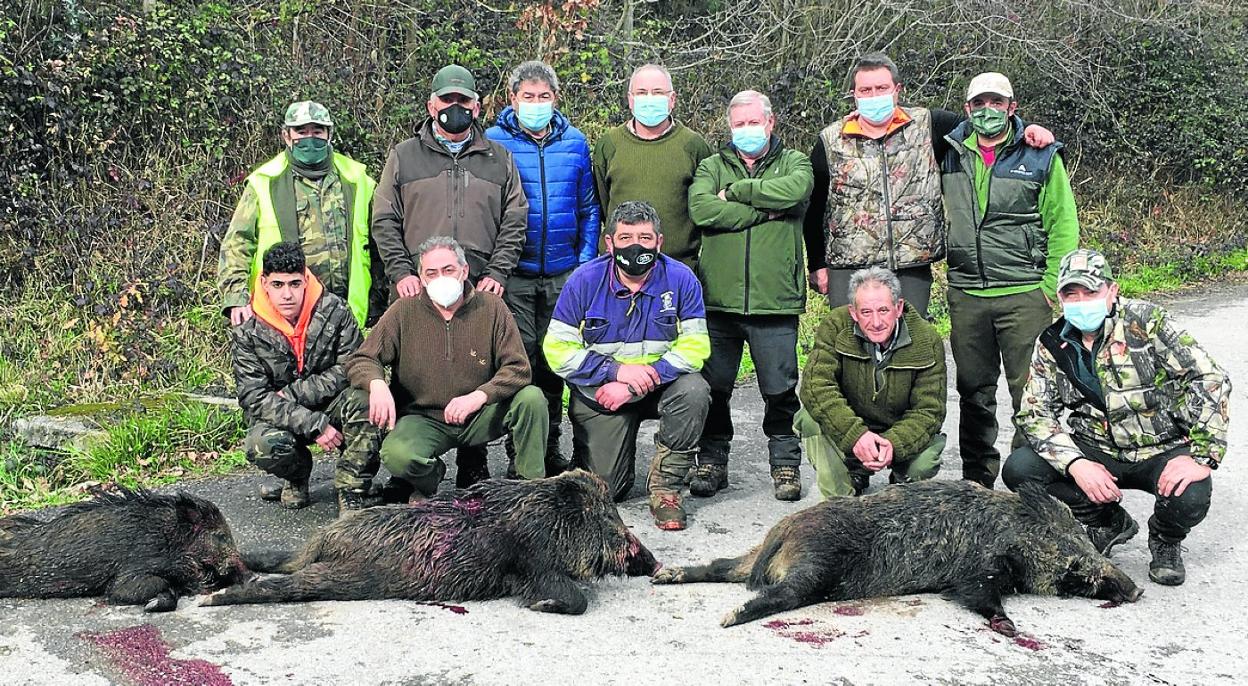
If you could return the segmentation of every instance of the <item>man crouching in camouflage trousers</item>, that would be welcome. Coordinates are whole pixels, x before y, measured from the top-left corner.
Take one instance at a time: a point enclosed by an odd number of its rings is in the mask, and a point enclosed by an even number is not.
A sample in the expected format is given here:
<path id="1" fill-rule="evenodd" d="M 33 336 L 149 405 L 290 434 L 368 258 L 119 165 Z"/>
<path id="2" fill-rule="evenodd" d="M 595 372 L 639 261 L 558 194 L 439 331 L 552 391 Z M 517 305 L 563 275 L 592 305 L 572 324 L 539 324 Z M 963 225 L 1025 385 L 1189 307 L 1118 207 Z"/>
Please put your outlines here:
<path id="1" fill-rule="evenodd" d="M 307 268 L 302 248 L 294 242 L 277 243 L 264 254 L 260 282 L 250 301 L 254 316 L 232 330 L 232 356 L 239 403 L 250 426 L 245 440 L 246 458 L 261 469 L 288 482 L 283 486 L 262 486 L 261 498 L 278 501 L 289 510 L 308 505 L 308 480 L 313 465 L 309 445 L 314 442 L 326 452 L 342 449 L 335 477 L 340 512 L 361 508 L 376 466 L 380 433 L 368 423 L 368 395 L 349 389 L 343 363 L 361 344 L 362 338 L 351 311 L 342 299 L 327 291 Z"/>
<path id="2" fill-rule="evenodd" d="M 1044 485 L 1051 494 L 1069 505 L 1076 517 L 1086 525 L 1093 544 L 1105 555 L 1138 532 L 1138 525 L 1120 504 L 1122 488 L 1144 490 L 1157 496 L 1153 516 L 1149 519 L 1150 579 L 1164 585 L 1181 585 L 1186 577 L 1180 545 L 1190 529 L 1201 522 L 1209 509 L 1212 488 L 1210 475 L 1224 455 L 1227 444 L 1229 378 L 1187 333 L 1175 327 L 1163 309 L 1151 303 L 1118 298 L 1118 289 L 1104 256 L 1092 250 L 1076 250 L 1062 258 L 1057 285 L 1064 316 L 1041 333 L 1034 351 L 1031 372 L 1015 422 L 1029 442 L 1009 455 L 1001 476 L 1011 490 L 1030 480 Z M 1068 430 L 1062 425 L 1062 414 L 1068 409 Z"/>

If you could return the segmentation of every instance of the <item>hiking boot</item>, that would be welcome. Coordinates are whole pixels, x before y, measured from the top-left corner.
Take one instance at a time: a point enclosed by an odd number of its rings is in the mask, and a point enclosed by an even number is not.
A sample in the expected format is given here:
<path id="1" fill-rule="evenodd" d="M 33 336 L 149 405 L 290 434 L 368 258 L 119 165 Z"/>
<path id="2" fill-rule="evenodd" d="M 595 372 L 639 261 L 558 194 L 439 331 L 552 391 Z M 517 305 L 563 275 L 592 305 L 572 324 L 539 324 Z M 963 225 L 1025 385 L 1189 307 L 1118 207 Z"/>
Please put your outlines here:
<path id="1" fill-rule="evenodd" d="M 487 449 L 485 445 L 478 446 L 465 446 L 458 449 L 456 458 L 457 470 L 455 484 L 457 488 L 466 488 L 480 481 L 490 478 L 487 460 Z"/>
<path id="2" fill-rule="evenodd" d="M 691 494 L 700 497 L 710 497 L 728 486 L 728 474 L 726 465 L 716 464 L 703 464 L 698 465 L 689 472 L 689 488 Z"/>
<path id="3" fill-rule="evenodd" d="M 1185 580 L 1185 567 L 1181 556 L 1182 548 L 1179 543 L 1169 543 L 1156 536 L 1149 535 L 1148 546 L 1152 557 L 1149 566 L 1149 578 L 1154 582 L 1162 585 L 1173 586 L 1181 585 Z"/>
<path id="4" fill-rule="evenodd" d="M 853 488 L 855 497 L 863 495 L 869 486 L 870 478 L 870 474 L 852 471 L 850 473 L 851 484 Z"/>
<path id="5" fill-rule="evenodd" d="M 265 501 L 276 502 L 280 500 L 284 484 L 280 483 L 269 483 L 261 484 L 259 488 L 259 497 Z"/>
<path id="6" fill-rule="evenodd" d="M 1098 526 L 1088 525 L 1087 530 L 1088 537 L 1099 552 L 1107 557 L 1111 555 L 1112 548 L 1131 539 L 1139 530 L 1138 524 L 1121 505 L 1114 504 L 1108 525 Z"/>
<path id="7" fill-rule="evenodd" d="M 310 501 L 308 486 L 308 481 L 306 478 L 298 481 L 290 481 L 282 488 L 280 496 L 280 503 L 283 508 L 290 509 L 300 509 L 307 506 Z"/>
<path id="8" fill-rule="evenodd" d="M 545 476 L 550 477 L 556 476 L 572 469 L 572 465 L 571 461 L 563 457 L 557 445 L 549 446 L 545 456 Z"/>
<path id="9" fill-rule="evenodd" d="M 403 479 L 392 476 L 384 486 L 380 490 L 379 494 L 383 503 L 390 504 L 397 504 L 406 503 L 414 490 L 414 486 L 409 482 Z"/>
<path id="10" fill-rule="evenodd" d="M 786 501 L 797 501 L 801 498 L 802 490 L 799 467 L 791 466 L 772 466 L 770 471 L 774 486 L 774 496 L 777 500 Z"/>
<path id="11" fill-rule="evenodd" d="M 367 507 L 366 500 L 366 492 L 362 490 L 357 490 L 337 489 L 337 499 L 339 515 L 342 516 L 349 512 L 361 510 Z"/>
<path id="12" fill-rule="evenodd" d="M 681 495 L 676 492 L 667 492 L 650 495 L 650 509 L 657 528 L 670 531 L 682 530 L 686 528 L 686 514 L 683 507 Z"/>

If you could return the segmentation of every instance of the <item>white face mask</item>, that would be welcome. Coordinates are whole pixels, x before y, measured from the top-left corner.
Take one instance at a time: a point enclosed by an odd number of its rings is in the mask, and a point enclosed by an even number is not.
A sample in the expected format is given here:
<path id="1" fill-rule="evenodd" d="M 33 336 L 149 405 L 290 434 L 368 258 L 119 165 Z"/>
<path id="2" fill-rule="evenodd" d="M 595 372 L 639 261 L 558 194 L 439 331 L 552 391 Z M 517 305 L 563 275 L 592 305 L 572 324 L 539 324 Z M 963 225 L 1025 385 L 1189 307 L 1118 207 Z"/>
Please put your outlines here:
<path id="1" fill-rule="evenodd" d="M 428 283 L 425 287 L 433 301 L 441 307 L 448 308 L 461 299 L 463 295 L 463 285 L 461 281 L 449 276 L 439 276 Z"/>

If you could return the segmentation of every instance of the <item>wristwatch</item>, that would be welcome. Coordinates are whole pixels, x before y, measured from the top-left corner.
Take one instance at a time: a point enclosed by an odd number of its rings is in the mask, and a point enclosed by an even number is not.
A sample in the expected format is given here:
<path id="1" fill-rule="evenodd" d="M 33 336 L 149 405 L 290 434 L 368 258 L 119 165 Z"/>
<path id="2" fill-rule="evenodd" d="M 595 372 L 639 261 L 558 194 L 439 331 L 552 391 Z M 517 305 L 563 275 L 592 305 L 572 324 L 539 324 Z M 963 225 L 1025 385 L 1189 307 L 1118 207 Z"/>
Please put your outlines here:
<path id="1" fill-rule="evenodd" d="M 1195 463 L 1202 465 L 1214 470 L 1218 469 L 1218 462 L 1209 456 L 1193 456 L 1192 459 Z"/>

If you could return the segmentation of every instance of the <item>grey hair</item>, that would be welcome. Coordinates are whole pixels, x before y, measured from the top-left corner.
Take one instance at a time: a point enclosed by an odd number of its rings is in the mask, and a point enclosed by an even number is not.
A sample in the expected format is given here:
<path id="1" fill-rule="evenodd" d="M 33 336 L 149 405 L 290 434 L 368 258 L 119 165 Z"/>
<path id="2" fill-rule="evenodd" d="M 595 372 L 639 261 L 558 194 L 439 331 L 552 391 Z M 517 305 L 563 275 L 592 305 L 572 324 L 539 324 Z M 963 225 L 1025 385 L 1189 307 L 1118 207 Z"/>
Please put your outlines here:
<path id="1" fill-rule="evenodd" d="M 864 54 L 858 58 L 849 75 L 849 85 L 851 93 L 854 88 L 856 77 L 860 72 L 881 69 L 888 69 L 895 84 L 901 84 L 899 71 L 895 62 L 885 54 L 881 52 Z"/>
<path id="2" fill-rule="evenodd" d="M 634 225 L 645 224 L 652 224 L 656 234 L 661 234 L 660 219 L 658 214 L 654 207 L 645 201 L 624 201 L 613 210 L 609 221 L 604 228 L 607 236 L 614 236 L 618 224 Z"/>
<path id="3" fill-rule="evenodd" d="M 674 90 L 672 79 L 669 70 L 661 65 L 653 63 L 648 63 L 640 66 L 635 69 L 630 76 L 629 83 L 629 90 L 631 91 L 633 81 L 639 73 L 648 70 L 656 70 L 662 73 L 667 79 L 669 90 Z"/>
<path id="4" fill-rule="evenodd" d="M 542 82 L 548 85 L 554 93 L 559 93 L 558 77 L 552 67 L 542 61 L 532 60 L 523 62 L 512 71 L 508 79 L 508 88 L 512 94 L 517 93 L 521 84 L 528 81 Z"/>
<path id="5" fill-rule="evenodd" d="M 418 246 L 417 253 L 417 262 L 418 264 L 425 254 L 438 249 L 448 249 L 454 252 L 460 266 L 467 266 L 466 256 L 462 247 L 454 238 L 447 236 L 435 236 L 427 239 Z"/>
<path id="6" fill-rule="evenodd" d="M 757 102 L 759 102 L 762 106 L 764 116 L 771 116 L 773 111 L 771 102 L 768 96 L 754 90 L 745 90 L 734 95 L 729 104 L 727 109 L 729 121 L 731 118 L 731 110 L 735 107 L 747 105 Z"/>
<path id="7" fill-rule="evenodd" d="M 901 286 L 898 278 L 891 270 L 880 266 L 874 266 L 855 271 L 850 277 L 848 288 L 851 303 L 856 307 L 856 294 L 863 287 L 870 284 L 874 284 L 886 287 L 891 292 L 892 302 L 895 306 L 899 301 L 901 296 Z"/>

